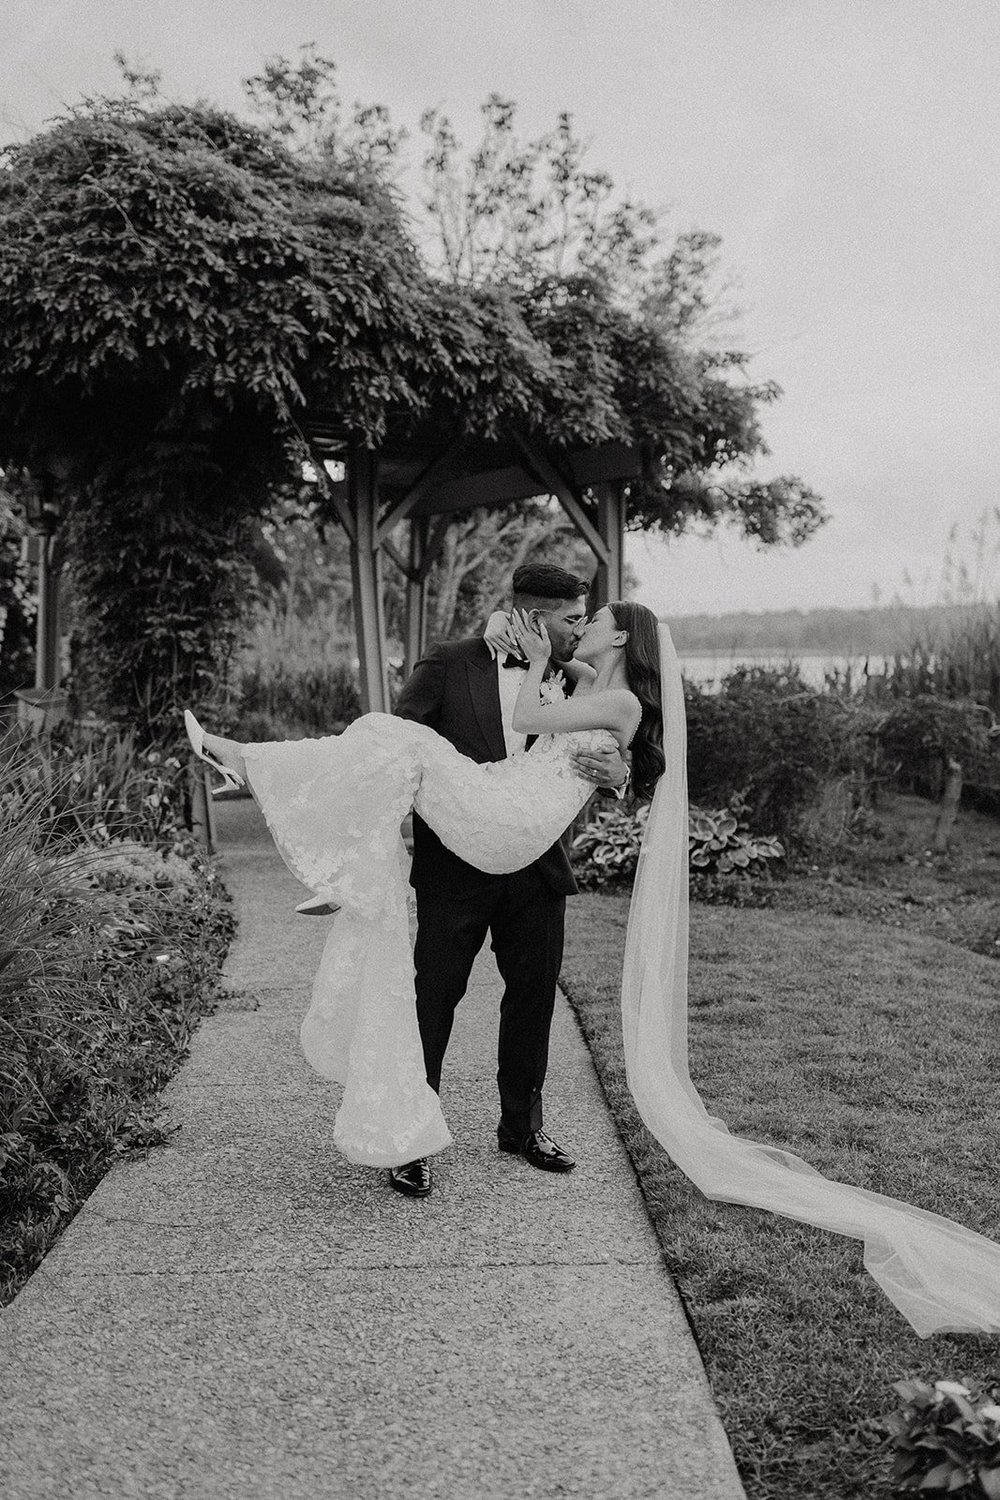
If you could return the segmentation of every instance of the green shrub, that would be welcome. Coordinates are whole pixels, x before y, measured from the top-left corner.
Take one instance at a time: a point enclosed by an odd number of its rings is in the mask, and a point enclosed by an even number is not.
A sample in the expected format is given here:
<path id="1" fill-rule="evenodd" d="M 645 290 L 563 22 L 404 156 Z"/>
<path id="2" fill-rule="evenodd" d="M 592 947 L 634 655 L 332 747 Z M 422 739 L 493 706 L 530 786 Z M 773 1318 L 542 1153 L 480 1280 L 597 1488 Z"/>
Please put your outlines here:
<path id="1" fill-rule="evenodd" d="M 690 806 L 688 826 L 689 866 L 693 892 L 709 896 L 741 889 L 749 876 L 762 873 L 768 861 L 782 857 L 785 851 L 777 839 L 752 837 L 739 808 L 710 811 Z M 599 808 L 572 842 L 572 855 L 578 882 L 585 890 L 633 881 L 648 816 L 648 803 L 631 808 L 616 803 Z"/>
<path id="2" fill-rule="evenodd" d="M 310 666 L 254 664 L 243 673 L 236 737 L 252 740 L 289 738 L 335 733 L 359 716 L 361 707 L 357 673 L 345 659 Z"/>
<path id="3" fill-rule="evenodd" d="M 22 503 L 16 491 L 19 476 L 0 473 L 0 703 L 10 698 L 14 690 L 32 685 L 34 663 L 34 632 L 37 602 L 33 579 L 34 568 L 22 560 L 22 542 L 27 533 Z"/>
<path id="4" fill-rule="evenodd" d="M 796 836 L 802 817 L 830 779 L 855 769 L 865 759 L 867 727 L 856 708 L 835 696 L 809 688 L 796 671 L 741 666 L 724 679 L 718 692 L 709 692 L 689 683 L 685 684 L 688 733 L 688 777 L 692 796 L 700 805 L 729 806 L 735 797 L 744 803 L 752 827 L 766 827 L 785 840 Z"/>
<path id="5" fill-rule="evenodd" d="M 768 860 L 783 858 L 785 850 L 776 837 L 759 838 L 751 835 L 747 822 L 739 816 L 739 810 L 725 808 L 711 811 L 691 806 L 689 813 L 689 861 L 692 871 L 705 875 L 724 875 L 760 872 Z"/>
<path id="6" fill-rule="evenodd" d="M 933 1386 L 916 1379 L 897 1382 L 895 1388 L 904 1404 L 885 1424 L 894 1457 L 892 1480 L 896 1493 L 947 1493 L 961 1500 L 1000 1500 L 1000 1409 L 995 1391 L 984 1396 L 960 1382 L 937 1381 Z"/>
<path id="7" fill-rule="evenodd" d="M 62 725 L 42 737 L 15 730 L 0 740 L 0 805 L 22 804 L 43 810 L 46 836 L 90 843 L 126 838 L 156 844 L 184 838 L 188 819 L 188 781 L 186 763 L 155 748 L 140 750 L 135 732 L 97 723 Z"/>
<path id="8" fill-rule="evenodd" d="M 914 790 L 930 797 L 940 796 L 949 760 L 958 762 L 966 779 L 1000 784 L 1000 736 L 990 710 L 970 698 L 950 698 L 935 694 L 924 693 L 894 700 L 884 707 L 876 733 L 890 776 L 903 790 Z"/>
<path id="9" fill-rule="evenodd" d="M 648 803 L 632 808 L 617 801 L 602 806 L 585 822 L 581 832 L 572 839 L 571 855 L 578 884 L 584 889 L 592 889 L 611 883 L 629 883 L 634 876 L 649 810 Z"/>
<path id="10" fill-rule="evenodd" d="M 211 867 L 156 799 L 161 774 L 173 786 L 174 768 L 142 760 L 129 776 L 114 736 L 103 763 L 92 745 L 75 761 L 63 745 L 14 739 L 4 743 L 0 805 L 0 1302 L 11 1297 L 118 1152 L 158 1139 L 149 1103 L 177 1066 L 198 1019 L 213 1003 L 216 979 L 232 928 L 228 908 Z M 138 837 L 114 839 L 114 829 L 130 824 Z"/>

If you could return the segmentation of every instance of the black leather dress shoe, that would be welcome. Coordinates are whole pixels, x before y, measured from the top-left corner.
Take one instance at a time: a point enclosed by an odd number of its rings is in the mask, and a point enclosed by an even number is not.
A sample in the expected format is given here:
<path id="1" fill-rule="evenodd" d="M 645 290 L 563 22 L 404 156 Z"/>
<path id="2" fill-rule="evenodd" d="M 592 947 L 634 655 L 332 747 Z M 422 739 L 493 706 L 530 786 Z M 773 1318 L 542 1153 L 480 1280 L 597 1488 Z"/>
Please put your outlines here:
<path id="1" fill-rule="evenodd" d="M 531 1133 L 520 1146 L 508 1137 L 497 1137 L 500 1150 L 521 1155 L 533 1166 L 541 1170 L 553 1172 L 570 1172 L 576 1164 L 574 1159 L 541 1130 Z"/>
<path id="2" fill-rule="evenodd" d="M 390 1185 L 397 1191 L 410 1197 L 425 1197 L 431 1192 L 433 1184 L 430 1164 L 428 1158 L 419 1158 L 413 1161 L 390 1169 Z"/>

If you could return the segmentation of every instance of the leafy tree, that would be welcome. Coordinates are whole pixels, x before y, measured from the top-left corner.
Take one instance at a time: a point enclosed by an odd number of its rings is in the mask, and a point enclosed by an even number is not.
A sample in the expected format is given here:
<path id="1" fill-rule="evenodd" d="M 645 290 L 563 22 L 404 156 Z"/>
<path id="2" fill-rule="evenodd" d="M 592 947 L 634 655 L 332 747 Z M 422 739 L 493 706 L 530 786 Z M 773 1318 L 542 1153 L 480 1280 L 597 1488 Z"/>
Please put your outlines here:
<path id="1" fill-rule="evenodd" d="M 805 542 L 825 520 L 821 500 L 803 480 L 791 475 L 764 482 L 747 476 L 753 463 L 768 453 L 759 424 L 760 410 L 781 395 L 775 383 L 750 380 L 748 354 L 714 346 L 719 329 L 737 316 L 728 298 L 733 286 L 720 275 L 720 236 L 703 230 L 682 231 L 662 254 L 659 217 L 645 205 L 617 194 L 610 175 L 587 165 L 587 144 L 577 135 L 570 113 L 559 113 L 554 129 L 524 142 L 516 133 L 516 103 L 493 92 L 481 107 L 482 133 L 467 153 L 442 109 L 429 109 L 421 116 L 423 196 L 416 230 L 431 269 L 453 285 L 473 288 L 489 299 L 500 288 L 534 334 L 555 351 L 561 375 L 572 366 L 580 377 L 579 394 L 559 403 L 559 429 L 543 432 L 557 446 L 566 440 L 566 404 L 578 403 L 580 441 L 600 442 L 614 436 L 641 446 L 647 455 L 646 472 L 628 491 L 629 528 L 678 534 L 693 526 L 708 530 L 728 522 L 759 547 Z M 244 81 L 249 99 L 286 139 L 298 138 L 308 150 L 332 152 L 342 162 L 374 168 L 384 181 L 394 176 L 406 131 L 394 130 L 384 106 L 356 106 L 346 126 L 333 61 L 306 47 L 297 60 L 271 57 L 261 75 Z M 436 412 L 435 431 L 448 421 L 448 412 Z M 377 147 L 371 143 L 371 121 L 378 121 Z"/>
<path id="2" fill-rule="evenodd" d="M 361 170 L 388 182 L 408 132 L 393 127 L 388 109 L 382 105 L 355 105 L 350 112 L 345 112 L 336 78 L 336 63 L 318 52 L 314 43 L 301 46 L 296 61 L 277 54 L 266 59 L 261 73 L 243 79 L 244 93 L 253 113 L 291 150 L 312 158 L 334 160 L 341 166 Z"/>
<path id="3" fill-rule="evenodd" d="M 313 484 L 289 484 L 277 492 L 269 514 L 262 526 L 262 535 L 281 574 L 276 578 L 271 574 L 272 586 L 266 602 L 266 618 L 276 639 L 294 640 L 304 626 L 316 635 L 323 634 L 326 651 L 335 656 L 347 651 L 353 630 L 350 551 L 347 536 L 339 525 L 329 523 Z"/>
<path id="4" fill-rule="evenodd" d="M 609 174 L 586 166 L 586 144 L 576 135 L 570 114 L 560 113 L 554 131 L 523 143 L 517 138 L 515 102 L 492 93 L 482 107 L 483 128 L 479 143 L 466 155 L 443 111 L 428 110 L 420 123 L 429 144 L 423 162 L 431 264 L 454 282 L 486 287 L 503 282 L 514 288 L 529 326 L 589 373 L 596 370 L 610 338 L 620 380 L 605 406 L 610 436 L 617 405 L 631 414 L 625 441 L 639 442 L 649 455 L 646 474 L 628 493 L 629 528 L 678 534 L 695 524 L 707 530 L 727 520 L 758 546 L 802 543 L 823 523 L 820 498 L 797 476 L 759 482 L 745 477 L 752 462 L 768 452 L 759 428 L 759 410 L 781 394 L 774 382 L 754 383 L 748 376 L 749 355 L 711 346 L 720 327 L 737 317 L 720 274 L 720 236 L 700 229 L 681 233 L 661 255 L 659 217 L 639 202 L 618 198 Z"/>
<path id="5" fill-rule="evenodd" d="M 272 487 L 285 476 L 306 392 L 334 404 L 361 439 L 378 440 L 391 402 L 404 406 L 424 378 L 437 341 L 425 279 L 387 195 L 330 165 L 318 170 L 289 155 L 274 138 L 210 109 L 169 106 L 153 111 L 111 100 L 7 152 L 0 180 L 0 302 L 7 339 L 0 361 L 0 461 L 58 477 L 67 517 L 80 618 L 80 671 L 98 708 L 158 734 L 182 702 L 225 687 L 225 671 L 250 599 L 248 518 L 268 505 Z"/>
<path id="6" fill-rule="evenodd" d="M 637 276 L 656 241 L 656 216 L 644 205 L 617 197 L 611 176 L 585 166 L 586 144 L 576 135 L 570 113 L 560 112 L 554 130 L 522 144 L 515 131 L 515 102 L 493 92 L 481 107 L 483 130 L 479 145 L 466 157 L 447 116 L 439 109 L 426 110 L 420 121 L 428 145 L 423 160 L 424 206 L 431 232 L 430 256 L 441 272 L 456 283 L 532 286 L 542 278 L 591 273 L 620 288 Z"/>
<path id="7" fill-rule="evenodd" d="M 797 480 L 756 487 L 738 473 L 763 447 L 757 414 L 776 391 L 741 380 L 741 355 L 707 354 L 684 344 L 699 305 L 668 315 L 665 294 L 654 317 L 621 291 L 644 255 L 641 211 L 613 204 L 608 181 L 586 171 L 567 117 L 538 156 L 542 208 L 509 252 L 509 275 L 448 281 L 427 273 L 386 175 L 400 143 L 384 110 L 356 108 L 347 125 L 332 106 L 333 65 L 308 48 L 296 67 L 277 60 L 252 84 L 275 109 L 268 128 L 256 128 L 209 107 L 161 104 L 153 74 L 132 70 L 130 99 L 96 100 L 3 156 L 0 175 L 0 462 L 55 484 L 66 516 L 79 617 L 78 679 L 101 711 L 137 721 L 147 737 L 169 732 L 183 701 L 226 695 L 229 664 L 256 586 L 251 557 L 262 558 L 259 520 L 297 471 L 305 413 L 321 410 L 347 439 L 376 447 L 387 438 L 436 446 L 449 435 L 497 436 L 517 427 L 559 451 L 619 439 L 643 454 L 645 472 L 629 489 L 632 524 L 672 531 L 730 516 L 761 543 L 802 540 L 823 519 L 818 500 Z M 459 558 L 457 543 L 437 590 L 458 602 L 487 575 Z M 499 172 L 511 138 L 509 107 L 495 103 L 492 127 L 499 143 L 483 173 Z"/>

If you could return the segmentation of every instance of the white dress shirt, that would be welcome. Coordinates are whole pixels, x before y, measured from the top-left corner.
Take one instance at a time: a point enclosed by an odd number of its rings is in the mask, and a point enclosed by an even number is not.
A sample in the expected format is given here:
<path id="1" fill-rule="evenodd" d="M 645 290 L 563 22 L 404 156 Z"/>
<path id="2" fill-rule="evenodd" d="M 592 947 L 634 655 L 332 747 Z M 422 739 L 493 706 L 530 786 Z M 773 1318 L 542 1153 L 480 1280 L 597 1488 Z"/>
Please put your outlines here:
<path id="1" fill-rule="evenodd" d="M 512 724 L 514 709 L 520 689 L 526 677 L 526 671 L 515 667 L 505 667 L 503 663 L 507 653 L 499 654 L 494 650 L 495 667 L 498 677 L 499 697 L 504 738 L 508 756 L 523 748 L 526 742 L 527 736 L 514 730 Z"/>

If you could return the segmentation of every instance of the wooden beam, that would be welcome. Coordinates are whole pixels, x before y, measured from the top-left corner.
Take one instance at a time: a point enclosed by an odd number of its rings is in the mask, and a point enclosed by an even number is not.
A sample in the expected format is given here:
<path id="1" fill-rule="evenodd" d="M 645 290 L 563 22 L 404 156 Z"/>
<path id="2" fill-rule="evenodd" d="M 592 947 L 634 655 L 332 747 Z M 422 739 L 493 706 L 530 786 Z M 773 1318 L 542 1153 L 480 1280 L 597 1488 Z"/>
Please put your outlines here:
<path id="1" fill-rule="evenodd" d="M 49 533 L 39 533 L 37 542 L 38 578 L 36 624 L 36 659 L 35 688 L 41 691 L 53 691 L 59 686 L 61 662 L 60 657 L 60 571 L 56 554 L 55 538 Z"/>
<path id="2" fill-rule="evenodd" d="M 381 542 L 381 549 L 393 562 L 407 580 L 413 581 L 413 577 L 410 564 L 390 540 L 386 539 Z"/>
<path id="3" fill-rule="evenodd" d="M 357 530 L 352 512 L 350 486 L 348 481 L 334 481 L 326 470 L 322 454 L 309 439 L 303 435 L 310 457 L 310 461 L 317 474 L 317 482 L 321 495 L 332 507 L 352 544 L 356 541 Z"/>
<path id="4" fill-rule="evenodd" d="M 623 443 L 614 442 L 569 453 L 565 461 L 577 490 L 587 489 L 607 480 L 639 477 L 642 472 L 642 458 L 639 449 Z"/>
<path id="5" fill-rule="evenodd" d="M 491 470 L 484 470 L 466 476 L 447 479 L 429 489 L 411 512 L 411 516 L 453 514 L 481 507 L 498 507 L 515 501 L 549 493 L 546 488 L 522 463 Z"/>
<path id="6" fill-rule="evenodd" d="M 525 464 L 537 477 L 546 491 L 557 499 L 598 560 L 598 564 L 608 565 L 609 556 L 606 544 L 584 507 L 583 503 L 546 455 L 532 445 L 518 433 L 514 431 L 513 438 L 524 458 Z"/>
<path id="7" fill-rule="evenodd" d="M 348 484 L 351 511 L 355 519 L 356 533 L 351 545 L 353 602 L 360 673 L 362 707 L 364 712 L 389 712 L 389 707 L 382 580 L 382 554 L 377 542 L 378 493 L 376 455 L 356 445 L 348 458 Z"/>
<path id="8" fill-rule="evenodd" d="M 409 553 L 405 609 L 404 671 L 407 678 L 424 652 L 426 641 L 427 611 L 427 571 L 422 564 L 427 551 L 429 534 L 429 521 L 425 517 L 410 520 Z"/>
<path id="9" fill-rule="evenodd" d="M 595 608 L 599 608 L 612 600 L 621 600 L 624 596 L 624 525 L 625 515 L 624 480 L 606 482 L 597 487 L 598 507 L 598 527 L 608 553 L 607 562 L 599 562 L 594 584 Z"/>
<path id="10" fill-rule="evenodd" d="M 340 488 L 332 482 L 328 482 L 325 492 L 325 498 L 329 500 L 352 545 L 357 542 L 357 529 L 348 498 Z"/>
<path id="11" fill-rule="evenodd" d="M 426 466 L 415 481 L 392 506 L 377 528 L 377 540 L 380 545 L 397 524 L 408 517 L 428 490 L 441 475 L 449 462 L 462 444 L 462 439 L 452 442 Z"/>
<path id="12" fill-rule="evenodd" d="M 419 565 L 419 573 L 420 581 L 426 579 L 441 553 L 450 523 L 450 515 L 441 515 L 436 518 L 434 527 L 430 532 L 429 538 Z"/>

